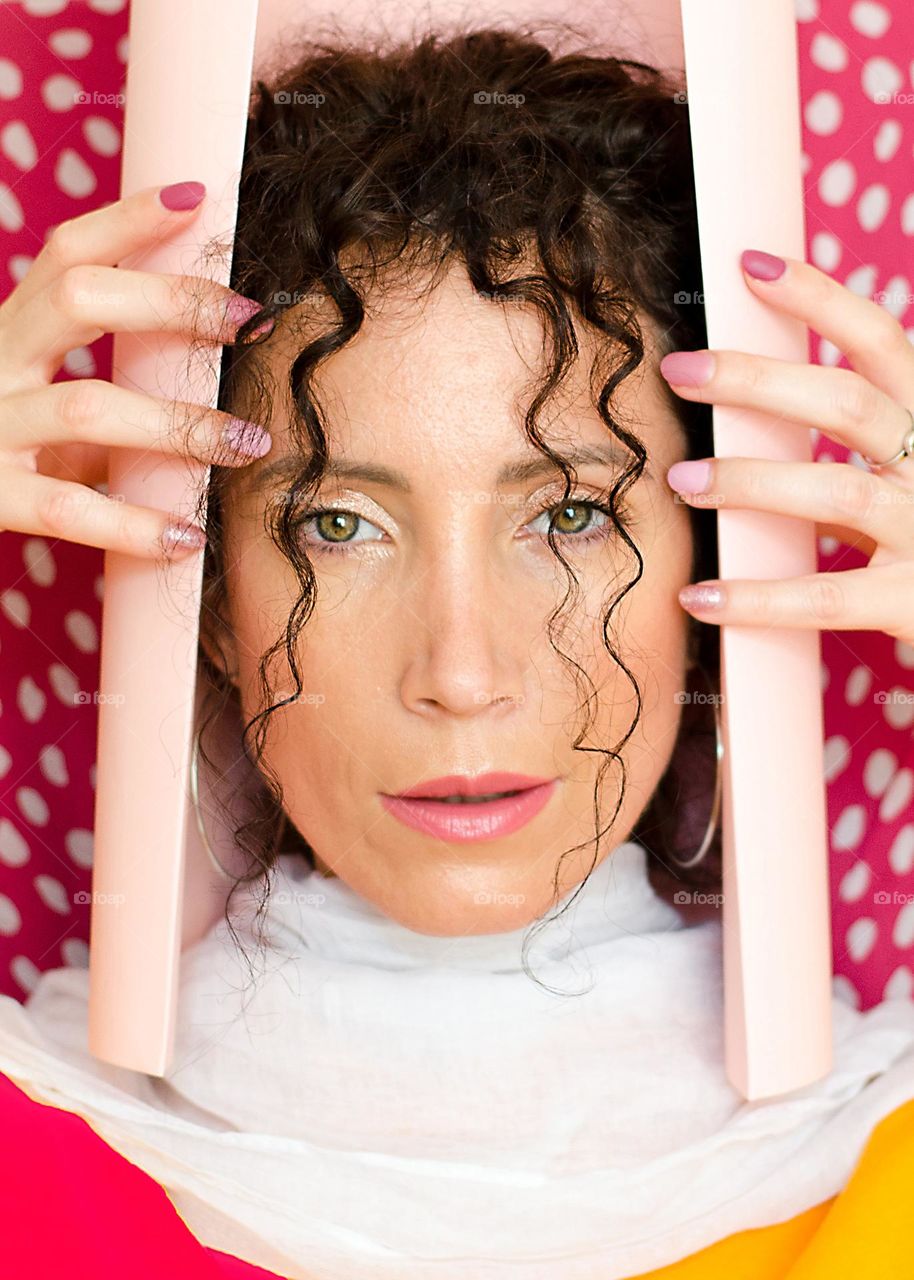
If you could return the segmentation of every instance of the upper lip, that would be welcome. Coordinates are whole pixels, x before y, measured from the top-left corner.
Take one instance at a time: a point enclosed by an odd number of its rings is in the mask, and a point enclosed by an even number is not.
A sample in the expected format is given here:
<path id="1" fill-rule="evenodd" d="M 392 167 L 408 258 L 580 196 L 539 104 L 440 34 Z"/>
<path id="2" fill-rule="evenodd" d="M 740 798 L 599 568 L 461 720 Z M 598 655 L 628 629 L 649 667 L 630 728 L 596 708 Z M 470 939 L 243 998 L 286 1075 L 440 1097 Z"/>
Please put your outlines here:
<path id="1" fill-rule="evenodd" d="M 448 775 L 427 781 L 396 794 L 406 798 L 437 798 L 457 795 L 466 796 L 476 796 L 487 793 L 528 789 L 551 782 L 552 778 L 538 777 L 511 772 L 497 771 L 474 776 L 464 775 Z"/>

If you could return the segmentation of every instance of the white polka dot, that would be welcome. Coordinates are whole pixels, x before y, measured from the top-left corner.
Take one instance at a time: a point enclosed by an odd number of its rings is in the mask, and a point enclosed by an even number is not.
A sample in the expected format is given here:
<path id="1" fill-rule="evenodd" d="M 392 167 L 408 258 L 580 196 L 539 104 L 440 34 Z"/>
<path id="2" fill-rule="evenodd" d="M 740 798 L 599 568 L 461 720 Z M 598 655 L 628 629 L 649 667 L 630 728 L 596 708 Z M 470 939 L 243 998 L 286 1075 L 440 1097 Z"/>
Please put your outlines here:
<path id="1" fill-rule="evenodd" d="M 851 804 L 843 811 L 835 825 L 832 834 L 832 847 L 838 851 L 846 851 L 854 849 L 859 845 L 864 833 L 866 821 L 866 811 L 863 805 L 857 804 Z"/>
<path id="2" fill-rule="evenodd" d="M 63 704 L 69 707 L 77 706 L 77 696 L 80 691 L 76 676 L 71 670 L 58 663 L 52 663 L 48 670 L 49 682 L 54 693 Z"/>
<path id="3" fill-rule="evenodd" d="M 843 902 L 858 902 L 869 886 L 872 874 L 869 866 L 860 859 L 843 877 L 839 886 L 839 896 Z"/>
<path id="4" fill-rule="evenodd" d="M 40 972 L 33 962 L 23 955 L 18 955 L 11 961 L 10 972 L 14 979 L 23 990 L 30 993 L 38 983 L 40 976 Z"/>
<path id="5" fill-rule="evenodd" d="M 830 535 L 821 535 L 819 539 L 819 548 L 823 556 L 831 556 L 835 554 L 841 546 L 839 540 Z"/>
<path id="6" fill-rule="evenodd" d="M 56 163 L 54 174 L 57 185 L 64 194 L 77 198 L 83 198 L 93 193 L 97 185 L 96 175 L 77 152 L 71 148 L 62 148 Z"/>
<path id="7" fill-rule="evenodd" d="M 877 941 L 878 929 L 876 922 L 871 917 L 860 917 L 851 923 L 846 933 L 845 938 L 847 948 L 852 960 L 856 963 L 860 963 L 868 957 Z"/>
<path id="8" fill-rule="evenodd" d="M 42 874 L 35 877 L 34 884 L 40 898 L 52 910 L 63 915 L 70 913 L 72 909 L 70 898 L 63 884 L 55 878 L 46 874 Z"/>
<path id="9" fill-rule="evenodd" d="M 876 183 L 867 187 L 858 199 L 857 208 L 857 218 L 862 229 L 869 232 L 877 230 L 883 223 L 890 207 L 891 195 L 888 187 L 884 184 Z"/>
<path id="10" fill-rule="evenodd" d="M 884 57 L 872 57 L 865 62 L 861 74 L 861 85 L 866 96 L 879 105 L 884 105 L 890 102 L 902 87 L 903 77 L 895 63 Z"/>
<path id="11" fill-rule="evenodd" d="M 83 87 L 78 80 L 68 74 L 59 73 L 48 77 L 41 85 L 41 96 L 48 109 L 55 112 L 63 112 L 71 110 L 79 101 L 84 94 Z"/>
<path id="12" fill-rule="evenodd" d="M 129 55 L 129 38 L 126 33 L 116 44 L 116 52 L 117 56 L 122 63 L 127 63 Z"/>
<path id="13" fill-rule="evenodd" d="M 79 28 L 57 29 L 48 38 L 49 47 L 60 57 L 70 59 L 77 59 L 85 57 L 92 49 L 92 38 L 86 30 Z"/>
<path id="14" fill-rule="evenodd" d="M 0 778 L 6 776 L 12 763 L 12 758 L 8 750 L 0 743 Z"/>
<path id="15" fill-rule="evenodd" d="M 869 755 L 863 770 L 863 783 L 867 794 L 874 798 L 882 794 L 885 790 L 898 766 L 898 761 L 894 753 L 885 748 L 878 748 Z"/>
<path id="16" fill-rule="evenodd" d="M 872 670 L 859 664 L 849 674 L 845 688 L 845 699 L 849 706 L 858 706 L 862 704 L 870 689 L 872 680 Z"/>
<path id="17" fill-rule="evenodd" d="M 844 282 L 847 287 L 858 296 L 864 298 L 871 298 L 875 288 L 878 277 L 878 269 L 873 263 L 864 263 L 857 267 L 847 275 Z"/>
<path id="18" fill-rule="evenodd" d="M 17 805 L 24 818 L 34 826 L 46 826 L 50 816 L 48 805 L 42 796 L 32 787 L 23 786 L 17 789 L 15 795 Z"/>
<path id="19" fill-rule="evenodd" d="M 87 944 L 84 940 L 77 938 L 67 938 L 61 944 L 61 953 L 66 966 L 76 968 L 89 968 L 89 949 Z"/>
<path id="20" fill-rule="evenodd" d="M 71 610 L 64 618 L 64 630 L 74 645 L 83 652 L 88 653 L 96 652 L 98 648 L 98 636 L 95 623 L 88 615 L 79 610 Z"/>
<path id="21" fill-rule="evenodd" d="M 860 993 L 849 979 L 845 975 L 837 974 L 832 977 L 832 990 L 834 995 L 843 1003 L 853 1008 L 860 1008 L 861 1004 Z"/>
<path id="22" fill-rule="evenodd" d="M 30 537 L 23 544 L 23 559 L 28 578 L 36 585 L 40 587 L 52 586 L 56 578 L 56 566 L 54 554 L 48 542 L 40 537 Z"/>
<path id="23" fill-rule="evenodd" d="M 914 994 L 914 983 L 911 970 L 906 965 L 900 965 L 894 971 L 884 986 L 883 995 L 883 1000 L 898 999 L 911 999 Z"/>
<path id="24" fill-rule="evenodd" d="M 881 37 L 888 29 L 891 23 L 891 17 L 885 5 L 867 0 L 861 0 L 851 5 L 849 16 L 852 26 L 863 35 L 872 38 Z"/>
<path id="25" fill-rule="evenodd" d="M 901 207 L 900 216 L 900 224 L 903 233 L 907 235 L 914 235 L 914 192 L 905 198 Z"/>
<path id="26" fill-rule="evenodd" d="M 914 723 L 914 692 L 900 686 L 895 686 L 884 694 L 881 708 L 885 719 L 892 728 L 903 730 Z"/>
<path id="27" fill-rule="evenodd" d="M 18 933 L 21 927 L 21 916 L 14 902 L 4 894 L 0 894 L 0 935 L 10 937 Z"/>
<path id="28" fill-rule="evenodd" d="M 113 14 L 121 12 L 126 4 L 126 0 L 88 0 L 88 8 L 104 14 Z"/>
<path id="29" fill-rule="evenodd" d="M 843 43 L 835 37 L 823 31 L 818 31 L 813 37 L 809 47 L 809 56 L 814 65 L 827 72 L 839 72 L 844 70 L 848 63 L 848 52 Z"/>
<path id="30" fill-rule="evenodd" d="M 47 699 L 43 690 L 39 688 L 31 676 L 24 676 L 19 683 L 17 690 L 17 705 L 24 719 L 29 723 L 37 723 L 44 713 L 47 703 Z"/>
<path id="31" fill-rule="evenodd" d="M 24 225 L 24 215 L 21 203 L 6 183 L 0 181 L 0 229 L 13 233 L 19 232 Z"/>
<path id="32" fill-rule="evenodd" d="M 83 132 L 87 142 L 93 151 L 102 156 L 113 157 L 120 151 L 121 143 L 121 135 L 119 130 L 113 122 L 103 117 L 88 117 L 83 123 Z"/>
<path id="33" fill-rule="evenodd" d="M 824 166 L 818 178 L 818 191 L 821 199 L 825 204 L 835 207 L 845 205 L 853 193 L 857 180 L 856 172 L 853 164 L 845 158 L 839 158 Z"/>
<path id="34" fill-rule="evenodd" d="M 0 99 L 10 100 L 19 96 L 22 92 L 23 82 L 21 70 L 14 62 L 7 58 L 0 58 Z"/>
<path id="35" fill-rule="evenodd" d="M 13 280 L 17 283 L 22 280 L 33 263 L 34 259 L 28 255 L 19 254 L 11 257 L 8 263 L 8 270 Z"/>
<path id="36" fill-rule="evenodd" d="M 97 766 L 94 762 L 89 766 L 88 774 L 90 785 L 94 790 L 96 788 L 97 776 Z"/>
<path id="37" fill-rule="evenodd" d="M 93 858 L 93 832 L 80 828 L 75 828 L 68 831 L 64 839 L 64 847 L 71 858 L 80 868 L 88 868 L 92 866 Z"/>
<path id="38" fill-rule="evenodd" d="M 25 839 L 18 830 L 6 817 L 0 819 L 0 860 L 8 866 L 17 867 L 24 865 L 30 857 L 30 849 Z"/>
<path id="39" fill-rule="evenodd" d="M 65 786 L 70 780 L 65 757 L 60 747 L 55 744 L 48 744 L 41 749 L 38 759 L 39 767 L 44 777 L 55 786 Z"/>
<path id="40" fill-rule="evenodd" d="M 822 691 L 824 692 L 828 689 L 830 682 L 831 674 L 826 664 L 824 662 L 820 664 L 820 686 Z"/>
<path id="41" fill-rule="evenodd" d="M 888 861 L 891 868 L 897 875 L 907 875 L 914 866 L 914 824 L 908 822 L 898 830 L 888 853 Z"/>
<path id="42" fill-rule="evenodd" d="M 902 129 L 900 123 L 893 118 L 882 122 L 876 132 L 873 142 L 874 155 L 877 160 L 885 162 L 893 158 L 902 139 Z"/>
<path id="43" fill-rule="evenodd" d="M 64 369 L 73 377 L 93 377 L 97 371 L 96 362 L 90 348 L 82 346 L 74 348 L 67 353 L 64 359 Z"/>
<path id="44" fill-rule="evenodd" d="M 823 755 L 825 780 L 830 782 L 847 767 L 851 759 L 851 754 L 849 742 L 844 736 L 834 735 L 825 742 Z"/>
<path id="45" fill-rule="evenodd" d="M 27 125 L 22 121 L 10 121 L 0 132 L 0 150 L 11 162 L 24 171 L 30 171 L 37 163 L 38 151 L 34 139 Z"/>
<path id="46" fill-rule="evenodd" d="M 880 305 L 897 320 L 901 319 L 910 304 L 912 293 L 911 283 L 905 276 L 897 275 L 890 278 L 886 283 L 884 289 L 880 290 L 876 298 Z"/>
<path id="47" fill-rule="evenodd" d="M 67 0 L 22 0 L 23 6 L 26 11 L 37 16 L 53 16 L 63 11 L 67 5 Z"/>
<path id="48" fill-rule="evenodd" d="M 818 344 L 818 362 L 823 365 L 828 366 L 836 366 L 839 362 L 842 356 L 841 352 L 829 339 L 821 338 Z"/>
<path id="49" fill-rule="evenodd" d="M 835 132 L 842 122 L 843 112 L 841 101 L 837 94 L 829 90 L 824 90 L 815 94 L 807 101 L 804 116 L 807 127 L 814 133 L 821 136 L 827 136 Z"/>
<path id="50" fill-rule="evenodd" d="M 914 647 L 901 639 L 896 639 L 894 647 L 894 653 L 895 659 L 899 664 L 907 669 L 914 669 Z"/>
<path id="51" fill-rule="evenodd" d="M 829 232 L 819 231 L 812 237 L 810 257 L 814 265 L 827 272 L 832 272 L 838 267 L 842 254 L 842 246 L 840 240 Z"/>
<path id="52" fill-rule="evenodd" d="M 910 802 L 914 789 L 914 772 L 908 768 L 902 768 L 896 774 L 885 793 L 879 807 L 879 817 L 882 822 L 892 822 Z"/>
<path id="53" fill-rule="evenodd" d="M 25 628 L 29 625 L 31 614 L 29 602 L 25 594 L 17 589 L 9 588 L 0 595 L 0 607 L 12 623 L 21 628 Z"/>
<path id="54" fill-rule="evenodd" d="M 901 907 L 895 922 L 892 933 L 892 941 L 897 948 L 904 949 L 911 946 L 914 941 L 914 895 L 910 895 L 913 899 Z"/>
<path id="55" fill-rule="evenodd" d="M 808 22 L 813 21 L 818 17 L 819 9 L 819 4 L 818 0 L 795 0 L 795 14 L 798 22 Z"/>
<path id="56" fill-rule="evenodd" d="M 99 601 L 103 601 L 104 597 L 104 577 L 102 573 L 96 576 L 94 583 L 94 594 Z"/>

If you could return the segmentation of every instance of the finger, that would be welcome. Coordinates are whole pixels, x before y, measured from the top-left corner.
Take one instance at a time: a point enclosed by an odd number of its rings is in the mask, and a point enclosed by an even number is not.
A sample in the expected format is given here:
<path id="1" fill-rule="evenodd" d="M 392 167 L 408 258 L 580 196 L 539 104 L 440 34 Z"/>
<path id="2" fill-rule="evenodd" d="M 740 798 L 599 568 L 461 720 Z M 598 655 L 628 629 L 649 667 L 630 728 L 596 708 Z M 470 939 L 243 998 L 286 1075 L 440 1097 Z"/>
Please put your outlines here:
<path id="1" fill-rule="evenodd" d="M 99 379 L 77 379 L 10 394 L 0 399 L 0 435 L 5 451 L 29 450 L 44 447 L 52 452 L 54 443 L 82 442 L 86 444 L 160 450 L 192 457 L 209 465 L 240 466 L 265 455 L 273 445 L 269 432 L 258 424 L 191 402 L 164 400 Z"/>
<path id="2" fill-rule="evenodd" d="M 756 458 L 709 458 L 676 463 L 667 472 L 667 481 L 690 506 L 732 507 L 757 509 L 795 517 L 845 525 L 869 536 L 875 543 L 896 551 L 914 548 L 914 491 L 898 487 L 874 474 L 846 463 L 800 463 Z"/>
<path id="3" fill-rule="evenodd" d="M 32 297 L 41 292 L 67 267 L 92 263 L 114 266 L 135 252 L 149 247 L 192 221 L 202 208 L 206 193 L 203 183 L 185 182 L 147 187 L 136 193 L 62 222 L 54 228 L 26 274 L 3 304 L 4 314 L 15 315 Z"/>
<path id="4" fill-rule="evenodd" d="M 832 630 L 878 630 L 910 641 L 914 634 L 914 572 L 907 563 L 880 569 L 864 568 L 775 580 L 709 580 L 684 587 L 679 594 L 680 603 L 688 612 L 701 620 L 721 625 Z"/>
<path id="5" fill-rule="evenodd" d="M 167 275 L 90 264 L 67 267 L 42 294 L 36 295 L 24 306 L 11 327 L 4 326 L 2 350 L 2 378 L 7 389 L 49 382 L 60 368 L 67 353 L 75 347 L 90 344 L 106 332 L 161 331 L 198 336 L 216 342 L 233 342 L 240 326 L 263 309 L 261 305 L 220 284 L 198 276 Z"/>
<path id="6" fill-rule="evenodd" d="M 164 558 L 189 554 L 202 548 L 205 543 L 205 531 L 176 516 L 153 509 L 129 504 L 82 486 L 17 469 L 1 468 L 0 485 L 3 495 L 0 505 L 0 526 L 17 531 L 121 552 L 146 558 Z"/>
<path id="7" fill-rule="evenodd" d="M 676 394 L 692 401 L 722 403 L 761 410 L 787 422 L 816 427 L 845 448 L 880 459 L 893 455 L 912 422 L 904 406 L 853 370 L 797 363 L 728 349 L 703 352 L 673 352 L 660 362 L 660 370 Z M 908 466 L 914 476 L 914 463 L 906 458 L 894 471 Z M 705 367 L 708 377 L 698 382 Z M 682 359 L 693 355 L 710 359 Z M 678 380 L 688 377 L 692 380 L 690 384 Z"/>
<path id="8" fill-rule="evenodd" d="M 742 255 L 744 278 L 751 290 L 768 304 L 800 319 L 845 354 L 853 369 L 892 398 L 907 406 L 914 407 L 914 349 L 900 323 L 879 303 L 859 296 L 814 266 L 801 260 L 750 251 Z M 778 262 L 785 262 L 785 269 L 775 279 L 760 279 L 746 270 L 747 264 L 768 274 L 778 271 Z"/>

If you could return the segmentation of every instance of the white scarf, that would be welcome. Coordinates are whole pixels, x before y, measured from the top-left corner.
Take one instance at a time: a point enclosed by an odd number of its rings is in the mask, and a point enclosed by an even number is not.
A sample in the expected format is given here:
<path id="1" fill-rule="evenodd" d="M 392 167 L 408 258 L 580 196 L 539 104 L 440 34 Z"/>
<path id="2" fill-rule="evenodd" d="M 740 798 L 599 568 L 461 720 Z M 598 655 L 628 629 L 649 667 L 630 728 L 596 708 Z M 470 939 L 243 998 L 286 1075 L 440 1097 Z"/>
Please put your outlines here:
<path id="1" fill-rule="evenodd" d="M 528 930 L 451 939 L 418 934 L 391 920 L 338 879 L 325 878 L 292 855 L 280 860 L 269 902 L 267 963 L 260 965 L 252 922 L 259 889 L 238 892 L 232 918 L 256 969 L 253 979 L 222 921 L 183 956 L 176 1057 L 165 1081 L 100 1063 L 86 1051 L 87 970 L 68 968 L 44 973 L 25 1006 L 0 998 L 0 1068 L 33 1096 L 83 1115 L 108 1143 L 161 1182 L 192 1232 L 205 1243 L 298 1280 L 611 1280 L 672 1262 L 734 1232 L 785 1220 L 842 1190 L 877 1120 L 914 1095 L 914 1001 L 896 997 L 862 1014 L 836 995 L 833 1002 L 835 1067 L 826 1079 L 778 1098 L 747 1104 L 723 1076 L 720 922 L 689 926 L 650 886 L 644 848 L 626 841 L 604 858 L 567 912 L 536 935 L 527 962 L 547 991 L 523 971 L 520 946 Z"/>

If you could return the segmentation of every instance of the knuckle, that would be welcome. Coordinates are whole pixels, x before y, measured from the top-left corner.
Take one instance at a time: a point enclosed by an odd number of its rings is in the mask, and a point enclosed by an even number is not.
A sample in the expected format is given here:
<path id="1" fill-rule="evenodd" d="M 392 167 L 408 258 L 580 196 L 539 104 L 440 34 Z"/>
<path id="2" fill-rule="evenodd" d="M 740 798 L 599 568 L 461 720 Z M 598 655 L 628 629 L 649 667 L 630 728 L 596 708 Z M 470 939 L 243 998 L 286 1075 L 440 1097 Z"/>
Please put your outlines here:
<path id="1" fill-rule="evenodd" d="M 824 620 L 836 619 L 842 616 L 845 608 L 844 593 L 837 583 L 825 576 L 805 585 L 802 594 L 802 604 L 815 617 Z"/>
<path id="2" fill-rule="evenodd" d="M 849 464 L 836 464 L 829 468 L 828 487 L 828 499 L 834 511 L 851 521 L 864 518 L 870 510 L 875 496 L 874 486 L 870 475 Z"/>
<path id="3" fill-rule="evenodd" d="M 39 519 L 50 535 L 65 536 L 71 525 L 74 512 L 74 496 L 66 484 L 62 483 L 52 487 L 40 496 L 37 502 Z"/>
<path id="4" fill-rule="evenodd" d="M 58 420 L 67 432 L 86 438 L 91 438 L 92 425 L 99 420 L 105 411 L 109 395 L 108 384 L 99 379 L 79 379 L 55 385 L 60 387 L 56 404 Z"/>
<path id="5" fill-rule="evenodd" d="M 80 261 L 79 244 L 81 239 L 80 230 L 75 219 L 67 219 L 54 227 L 46 243 L 45 247 L 51 257 L 57 262 L 65 266 L 76 264 Z"/>
<path id="6" fill-rule="evenodd" d="M 55 280 L 50 289 L 51 299 L 55 307 L 68 316 L 76 316 L 85 301 L 85 295 L 91 291 L 94 278 L 93 268 L 84 264 L 74 264 L 66 267 Z"/>
<path id="7" fill-rule="evenodd" d="M 870 322 L 862 328 L 861 337 L 854 350 L 862 356 L 881 359 L 898 356 L 905 353 L 910 357 L 911 345 L 904 330 L 895 318 L 878 303 L 873 302 L 874 311 Z"/>
<path id="8" fill-rule="evenodd" d="M 878 417 L 882 404 L 882 397 L 873 384 L 858 374 L 851 372 L 840 391 L 838 409 L 845 421 L 855 427 L 871 425 Z"/>

